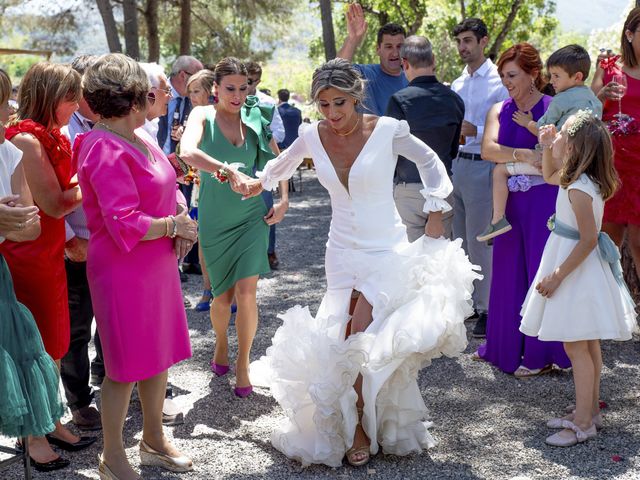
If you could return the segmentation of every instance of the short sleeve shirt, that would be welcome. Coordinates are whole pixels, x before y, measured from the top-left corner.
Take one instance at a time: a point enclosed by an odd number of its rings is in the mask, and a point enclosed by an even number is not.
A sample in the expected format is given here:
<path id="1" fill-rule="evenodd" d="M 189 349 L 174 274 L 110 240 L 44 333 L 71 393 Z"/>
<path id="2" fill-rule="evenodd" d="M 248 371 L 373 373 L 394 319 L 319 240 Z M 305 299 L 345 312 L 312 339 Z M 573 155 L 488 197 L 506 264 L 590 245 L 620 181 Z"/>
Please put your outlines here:
<path id="1" fill-rule="evenodd" d="M 5 140 L 0 146 L 0 198 L 7 196 L 12 194 L 11 182 L 11 178 L 22 157 L 22 151 L 20 150 L 8 140 Z M 4 241 L 4 237 L 0 236 L 0 243 Z"/>
<path id="2" fill-rule="evenodd" d="M 378 116 L 382 116 L 386 111 L 390 97 L 395 93 L 408 85 L 408 81 L 403 71 L 399 76 L 390 75 L 384 72 L 379 64 L 354 64 L 353 66 L 359 71 L 366 81 L 365 92 L 365 98 L 363 107 L 364 113 L 372 113 Z"/>

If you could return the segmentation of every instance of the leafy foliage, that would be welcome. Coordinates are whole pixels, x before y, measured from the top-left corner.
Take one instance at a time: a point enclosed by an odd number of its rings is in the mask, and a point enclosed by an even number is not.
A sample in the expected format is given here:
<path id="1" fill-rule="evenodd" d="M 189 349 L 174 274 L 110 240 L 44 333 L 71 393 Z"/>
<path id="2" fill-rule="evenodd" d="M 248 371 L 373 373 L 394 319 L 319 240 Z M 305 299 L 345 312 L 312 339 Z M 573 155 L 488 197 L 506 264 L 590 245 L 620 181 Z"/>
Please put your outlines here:
<path id="1" fill-rule="evenodd" d="M 295 0 L 192 0 L 192 54 L 207 63 L 214 64 L 220 59 L 226 56 L 234 56 L 244 59 L 249 58 L 259 61 L 269 58 L 279 35 L 287 28 L 291 17 L 290 13 L 297 3 Z M 165 1 L 161 8 L 160 23 L 162 55 L 166 57 L 174 57 L 177 53 L 179 34 L 178 27 L 179 7 L 176 3 Z"/>
<path id="2" fill-rule="evenodd" d="M 402 24 L 410 35 L 414 33 L 425 36 L 431 40 L 436 57 L 438 76 L 445 81 L 451 81 L 458 76 L 463 65 L 459 59 L 451 34 L 454 26 L 466 17 L 481 17 L 487 25 L 491 36 L 488 53 L 497 55 L 516 42 L 529 40 L 535 31 L 538 39 L 551 38 L 557 30 L 558 23 L 555 17 L 555 0 L 361 0 L 369 26 L 365 40 L 354 58 L 354 62 L 373 63 L 378 61 L 375 53 L 377 29 L 389 21 Z M 336 40 L 340 46 L 346 34 L 344 9 L 349 0 L 340 0 L 334 17 L 336 25 Z M 505 26 L 510 13 L 515 7 L 516 13 L 512 23 Z M 315 56 L 322 51 L 315 43 L 309 53 Z M 506 29 L 504 39 L 498 38 L 502 29 Z"/>

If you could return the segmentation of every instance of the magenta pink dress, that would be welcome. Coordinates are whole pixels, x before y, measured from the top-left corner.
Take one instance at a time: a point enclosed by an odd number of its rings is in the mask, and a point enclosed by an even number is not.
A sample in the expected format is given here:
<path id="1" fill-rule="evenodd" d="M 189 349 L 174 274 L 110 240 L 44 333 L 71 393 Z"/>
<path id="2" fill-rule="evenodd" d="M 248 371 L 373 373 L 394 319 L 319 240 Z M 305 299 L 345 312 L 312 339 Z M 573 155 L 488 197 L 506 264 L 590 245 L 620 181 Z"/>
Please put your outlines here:
<path id="1" fill-rule="evenodd" d="M 150 226 L 152 218 L 176 214 L 175 172 L 163 153 L 157 146 L 143 140 L 153 158 L 149 159 L 143 153 L 115 135 L 101 130 L 94 130 L 77 138 L 74 147 L 74 160 L 77 164 L 79 181 L 83 194 L 83 203 L 91 236 L 88 249 L 87 273 L 96 320 L 102 344 L 106 374 L 110 379 L 120 382 L 132 382 L 146 379 L 165 371 L 172 365 L 191 356 L 188 330 L 172 239 L 166 237 L 149 241 L 142 241 Z"/>

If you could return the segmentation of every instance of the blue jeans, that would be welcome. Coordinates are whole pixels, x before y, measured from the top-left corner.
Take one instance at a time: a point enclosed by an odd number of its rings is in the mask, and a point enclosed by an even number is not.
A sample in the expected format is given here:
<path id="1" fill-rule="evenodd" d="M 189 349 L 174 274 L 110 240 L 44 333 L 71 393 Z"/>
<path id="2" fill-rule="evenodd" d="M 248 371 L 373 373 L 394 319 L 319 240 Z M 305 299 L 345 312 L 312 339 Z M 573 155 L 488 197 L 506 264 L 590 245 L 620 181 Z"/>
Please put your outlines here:
<path id="1" fill-rule="evenodd" d="M 275 253 L 276 235 L 276 225 L 270 225 L 269 236 L 268 254 L 270 255 Z M 272 208 L 274 204 L 273 193 L 270 191 L 262 191 L 262 197 L 264 201 L 268 211 Z"/>

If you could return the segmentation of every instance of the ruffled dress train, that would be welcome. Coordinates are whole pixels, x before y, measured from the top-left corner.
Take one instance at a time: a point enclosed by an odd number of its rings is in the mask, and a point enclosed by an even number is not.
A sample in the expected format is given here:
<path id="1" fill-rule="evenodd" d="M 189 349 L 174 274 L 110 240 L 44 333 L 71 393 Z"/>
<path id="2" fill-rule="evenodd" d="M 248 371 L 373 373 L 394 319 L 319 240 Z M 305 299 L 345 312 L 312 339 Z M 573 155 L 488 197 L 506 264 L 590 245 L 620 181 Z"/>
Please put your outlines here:
<path id="1" fill-rule="evenodd" d="M 35 321 L 30 311 L 16 299 L 11 276 L 4 259 L 0 255 L 0 433 L 11 437 L 42 436 L 54 430 L 56 421 L 60 419 L 65 411 L 59 391 L 59 375 L 54 361 L 46 352 Z"/>
<path id="2" fill-rule="evenodd" d="M 304 464 L 319 463 L 335 467 L 340 465 L 347 449 L 351 447 L 357 423 L 356 394 L 353 386 L 358 374 L 362 373 L 364 408 L 362 425 L 371 441 L 370 452 L 375 455 L 381 447 L 385 454 L 405 455 L 435 446 L 435 440 L 428 431 L 427 410 L 417 382 L 418 371 L 440 356 L 457 356 L 467 345 L 464 318 L 472 313 L 471 301 L 472 283 L 479 275 L 474 272 L 458 241 L 436 240 L 423 237 L 397 251 L 373 257 L 366 254 L 350 256 L 348 267 L 364 279 L 355 286 L 373 306 L 372 321 L 365 332 L 346 337 L 351 289 L 328 289 L 315 318 L 306 307 L 296 306 L 280 316 L 284 323 L 277 331 L 265 356 L 251 366 L 252 382 L 270 387 L 272 394 L 288 415 L 272 435 L 272 443 L 280 451 Z"/>

